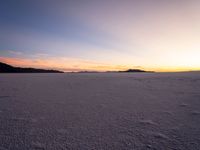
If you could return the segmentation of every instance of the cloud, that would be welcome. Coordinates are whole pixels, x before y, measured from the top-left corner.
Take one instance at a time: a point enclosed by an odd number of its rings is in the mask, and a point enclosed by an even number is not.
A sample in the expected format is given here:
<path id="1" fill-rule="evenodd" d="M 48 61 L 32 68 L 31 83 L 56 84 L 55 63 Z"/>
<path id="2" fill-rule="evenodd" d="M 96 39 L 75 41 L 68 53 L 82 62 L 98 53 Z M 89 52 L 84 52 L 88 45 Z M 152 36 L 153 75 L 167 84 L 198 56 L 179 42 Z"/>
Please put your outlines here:
<path id="1" fill-rule="evenodd" d="M 17 55 L 17 56 L 25 54 L 24 53 L 19 51 L 7 50 L 7 52 L 13 55 Z"/>

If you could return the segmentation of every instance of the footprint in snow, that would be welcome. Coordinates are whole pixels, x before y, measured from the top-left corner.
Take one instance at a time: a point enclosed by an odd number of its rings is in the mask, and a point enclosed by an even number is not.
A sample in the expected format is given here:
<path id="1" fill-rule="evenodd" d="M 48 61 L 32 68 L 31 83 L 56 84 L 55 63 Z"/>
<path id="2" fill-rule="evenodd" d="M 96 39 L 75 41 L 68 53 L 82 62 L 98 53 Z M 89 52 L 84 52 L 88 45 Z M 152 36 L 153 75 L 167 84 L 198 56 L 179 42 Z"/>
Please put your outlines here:
<path id="1" fill-rule="evenodd" d="M 174 114 L 170 111 L 163 111 L 162 113 L 166 114 L 167 115 L 172 115 Z"/>
<path id="2" fill-rule="evenodd" d="M 38 142 L 33 142 L 32 145 L 33 148 L 37 150 L 45 150 L 45 144 Z"/>
<path id="3" fill-rule="evenodd" d="M 185 103 L 183 103 L 179 105 L 182 107 L 187 107 L 189 105 Z"/>
<path id="4" fill-rule="evenodd" d="M 192 110 L 191 115 L 197 116 L 195 115 L 200 115 L 200 112 L 198 111 L 193 111 Z"/>
<path id="5" fill-rule="evenodd" d="M 140 120 L 139 123 L 145 125 L 158 125 L 158 124 L 151 120 Z"/>
<path id="6" fill-rule="evenodd" d="M 168 140 L 170 138 L 164 134 L 160 133 L 155 133 L 157 132 L 151 134 L 153 135 L 153 136 L 158 139 L 163 139 Z"/>

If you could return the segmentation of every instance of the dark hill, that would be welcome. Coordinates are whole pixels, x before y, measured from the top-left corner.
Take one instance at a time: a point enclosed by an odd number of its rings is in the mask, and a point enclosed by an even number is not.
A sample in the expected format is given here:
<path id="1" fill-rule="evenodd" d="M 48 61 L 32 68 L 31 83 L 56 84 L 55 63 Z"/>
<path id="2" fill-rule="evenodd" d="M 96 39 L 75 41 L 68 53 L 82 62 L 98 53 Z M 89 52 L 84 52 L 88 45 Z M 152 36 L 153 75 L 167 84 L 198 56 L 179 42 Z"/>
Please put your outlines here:
<path id="1" fill-rule="evenodd" d="M 118 71 L 121 72 L 131 72 L 129 73 L 134 72 L 148 72 L 143 70 L 137 69 L 129 69 L 124 71 Z"/>
<path id="2" fill-rule="evenodd" d="M 28 68 L 14 67 L 10 65 L 0 62 L 0 73 L 63 73 L 62 71 L 52 70 L 39 69 L 33 68 Z"/>
<path id="3" fill-rule="evenodd" d="M 117 72 L 124 73 L 154 73 L 154 71 L 147 71 L 139 69 L 129 69 L 124 71 L 119 71 Z"/>

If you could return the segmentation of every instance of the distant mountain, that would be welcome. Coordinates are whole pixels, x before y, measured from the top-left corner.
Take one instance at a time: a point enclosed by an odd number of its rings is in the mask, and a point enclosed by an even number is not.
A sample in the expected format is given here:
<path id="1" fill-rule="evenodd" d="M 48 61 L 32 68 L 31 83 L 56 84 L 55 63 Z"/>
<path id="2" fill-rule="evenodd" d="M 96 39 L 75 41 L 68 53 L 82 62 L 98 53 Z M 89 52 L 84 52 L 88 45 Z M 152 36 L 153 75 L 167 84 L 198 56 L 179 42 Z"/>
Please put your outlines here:
<path id="1" fill-rule="evenodd" d="M 63 73 L 62 71 L 52 70 L 39 69 L 33 68 L 28 68 L 14 67 L 5 63 L 0 62 L 0 73 Z"/>
<path id="2" fill-rule="evenodd" d="M 130 69 L 123 71 L 118 71 L 121 72 L 148 72 L 143 70 L 137 69 Z"/>

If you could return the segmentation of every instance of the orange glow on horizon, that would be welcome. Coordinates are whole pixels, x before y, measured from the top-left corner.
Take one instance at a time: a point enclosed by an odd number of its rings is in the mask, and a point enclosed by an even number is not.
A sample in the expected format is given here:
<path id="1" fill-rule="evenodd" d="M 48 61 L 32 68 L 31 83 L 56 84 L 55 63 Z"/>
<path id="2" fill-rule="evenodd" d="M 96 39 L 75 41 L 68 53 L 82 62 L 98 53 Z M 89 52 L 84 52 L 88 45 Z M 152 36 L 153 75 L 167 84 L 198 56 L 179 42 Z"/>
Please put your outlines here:
<path id="1" fill-rule="evenodd" d="M 153 67 L 134 67 L 130 65 L 111 65 L 100 63 L 89 61 L 82 60 L 78 59 L 67 58 L 63 58 L 55 59 L 57 58 L 39 59 L 30 59 L 16 58 L 4 57 L 0 57 L 0 61 L 14 66 L 21 67 L 31 67 L 47 69 L 54 69 L 61 70 L 66 72 L 77 71 L 101 71 L 99 72 L 108 71 L 115 71 L 131 69 L 141 69 L 149 71 L 164 72 L 170 72 L 189 71 L 195 71 L 200 70 L 200 68 L 196 67 L 186 67 L 176 66 L 178 67 L 173 66 Z"/>

